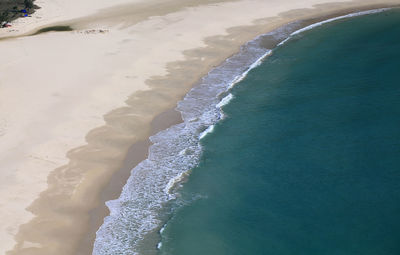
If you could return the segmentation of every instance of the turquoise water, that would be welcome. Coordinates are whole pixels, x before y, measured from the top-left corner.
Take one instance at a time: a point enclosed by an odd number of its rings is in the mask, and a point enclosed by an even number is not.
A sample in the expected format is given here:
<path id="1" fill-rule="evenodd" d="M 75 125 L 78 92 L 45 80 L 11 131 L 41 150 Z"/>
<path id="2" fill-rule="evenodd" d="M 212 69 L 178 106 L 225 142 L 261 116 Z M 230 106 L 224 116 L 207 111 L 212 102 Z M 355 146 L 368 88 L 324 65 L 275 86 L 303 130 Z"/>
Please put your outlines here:
<path id="1" fill-rule="evenodd" d="M 214 131 L 202 140 L 203 152 L 199 166 L 193 169 L 187 181 L 180 190 L 181 197 L 175 200 L 175 209 L 162 234 L 162 245 L 160 254 L 176 255 L 297 254 L 321 254 L 338 255 L 351 254 L 396 255 L 400 253 L 400 12 L 394 10 L 386 12 L 330 23 L 298 35 L 280 47 L 231 91 L 235 98 L 223 108 L 226 118 L 215 126 Z"/>

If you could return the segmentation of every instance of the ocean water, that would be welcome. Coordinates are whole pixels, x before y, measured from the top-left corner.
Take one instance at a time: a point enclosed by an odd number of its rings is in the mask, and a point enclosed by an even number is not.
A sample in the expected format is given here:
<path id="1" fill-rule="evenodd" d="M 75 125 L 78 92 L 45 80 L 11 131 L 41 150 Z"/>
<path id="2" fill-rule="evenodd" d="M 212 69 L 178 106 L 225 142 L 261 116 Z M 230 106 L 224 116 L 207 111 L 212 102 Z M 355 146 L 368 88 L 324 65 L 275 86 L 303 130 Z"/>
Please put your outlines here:
<path id="1" fill-rule="evenodd" d="M 400 172 L 400 99 L 399 73 L 400 69 L 400 13 L 397 9 L 363 16 L 356 14 L 320 23 L 293 33 L 302 27 L 302 23 L 294 23 L 257 38 L 242 47 L 241 51 L 210 72 L 177 106 L 185 121 L 151 137 L 152 145 L 147 159 L 135 167 L 120 197 L 106 203 L 111 212 L 97 233 L 93 255 L 133 254 L 189 255 L 204 254 L 220 255 L 247 254 L 400 254 Z M 285 42 L 274 49 L 266 49 L 264 41 L 272 39 Z"/>
<path id="2" fill-rule="evenodd" d="M 400 13 L 397 9 L 385 12 L 332 22 L 294 36 L 276 49 L 261 65 L 250 71 L 244 79 L 230 90 L 229 101 L 225 98 L 222 108 L 225 118 L 217 123 L 201 141 L 202 151 L 199 165 L 193 169 L 180 190 L 167 222 L 163 229 L 159 253 L 163 255 L 197 255 L 272 254 L 276 255 L 311 254 L 343 255 L 347 254 L 400 255 Z"/>

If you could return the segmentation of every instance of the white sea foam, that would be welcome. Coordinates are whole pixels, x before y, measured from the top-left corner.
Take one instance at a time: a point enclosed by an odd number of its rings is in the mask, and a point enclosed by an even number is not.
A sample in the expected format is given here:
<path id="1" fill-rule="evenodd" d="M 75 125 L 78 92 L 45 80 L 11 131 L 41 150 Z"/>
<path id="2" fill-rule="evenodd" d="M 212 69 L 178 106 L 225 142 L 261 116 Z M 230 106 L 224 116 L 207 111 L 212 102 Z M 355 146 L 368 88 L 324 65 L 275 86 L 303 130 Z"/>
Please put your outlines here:
<path id="1" fill-rule="evenodd" d="M 185 96 L 184 100 L 178 103 L 177 110 L 181 112 L 183 122 L 160 132 L 150 138 L 153 145 L 149 148 L 149 157 L 134 168 L 119 198 L 106 203 L 110 211 L 110 215 L 105 218 L 103 224 L 97 232 L 93 253 L 95 255 L 112 255 L 116 254 L 135 255 L 140 253 L 139 247 L 146 236 L 160 228 L 163 223 L 159 216 L 161 211 L 169 201 L 176 199 L 176 189 L 191 169 L 198 164 L 202 151 L 200 140 L 213 130 L 214 126 L 221 118 L 222 111 L 220 107 L 228 103 L 233 98 L 230 94 L 221 100 L 219 95 L 226 94 L 236 77 L 236 83 L 245 77 L 249 71 L 259 65 L 264 58 L 271 52 L 267 49 L 260 47 L 258 41 L 252 41 L 242 47 L 241 52 L 225 61 L 222 65 L 210 71 L 206 77 Z M 158 247 L 162 246 L 161 242 Z"/>
<path id="2" fill-rule="evenodd" d="M 159 234 L 162 235 L 165 229 L 166 224 L 165 223 L 161 229 L 160 228 Z M 159 243 L 158 241 L 157 248 L 159 250 L 160 250 L 162 246 L 162 241 L 160 241 Z"/>
<path id="3" fill-rule="evenodd" d="M 221 108 L 226 105 L 233 99 L 233 95 L 230 93 L 220 101 L 216 106 L 217 108 Z"/>
<path id="4" fill-rule="evenodd" d="M 200 133 L 199 137 L 200 141 L 202 139 L 207 135 L 213 132 L 215 126 L 214 125 L 210 125 L 212 126 L 209 126 L 206 130 L 201 133 Z"/>
<path id="5" fill-rule="evenodd" d="M 278 46 L 280 46 L 284 44 L 288 41 L 294 36 L 304 32 L 310 30 L 328 23 L 330 23 L 338 20 L 350 18 L 354 17 L 367 15 L 386 11 L 390 9 L 391 8 L 380 8 L 382 9 L 377 9 L 359 12 L 340 16 L 318 22 L 305 27 L 295 31 L 290 34 L 290 36 L 278 44 Z"/>
<path id="6" fill-rule="evenodd" d="M 165 229 L 165 224 L 160 230 L 160 232 L 158 233 L 162 234 L 163 233 Z"/>
<path id="7" fill-rule="evenodd" d="M 172 191 L 174 187 L 184 179 L 187 174 L 186 173 L 188 172 L 183 172 L 181 173 L 180 173 L 176 176 L 170 179 L 165 188 L 164 191 L 168 196 L 173 196 L 173 195 Z"/>
<path id="8" fill-rule="evenodd" d="M 290 36 L 279 43 L 277 46 L 280 46 L 284 44 L 292 38 L 293 34 L 290 35 L 292 36 Z"/>
<path id="9" fill-rule="evenodd" d="M 228 89 L 232 89 L 236 84 L 240 82 L 247 76 L 250 71 L 260 65 L 265 58 L 271 54 L 272 54 L 272 50 L 267 50 L 263 55 L 259 57 L 256 61 L 247 68 L 247 70 L 242 73 L 238 75 L 233 79 L 229 85 Z"/>

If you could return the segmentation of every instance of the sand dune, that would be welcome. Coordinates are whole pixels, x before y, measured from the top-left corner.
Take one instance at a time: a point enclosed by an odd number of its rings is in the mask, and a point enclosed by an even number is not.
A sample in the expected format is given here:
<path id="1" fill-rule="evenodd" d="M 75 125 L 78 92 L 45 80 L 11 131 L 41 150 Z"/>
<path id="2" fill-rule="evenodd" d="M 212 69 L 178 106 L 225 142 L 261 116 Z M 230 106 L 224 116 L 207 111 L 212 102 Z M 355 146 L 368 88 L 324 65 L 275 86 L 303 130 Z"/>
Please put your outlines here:
<path id="1" fill-rule="evenodd" d="M 322 16 L 337 12 L 400 4 L 399 0 L 342 1 L 334 4 L 329 0 L 296 0 L 190 1 L 94 0 L 38 0 L 37 4 L 42 7 L 31 18 L 18 20 L 12 29 L 0 30 L 0 37 L 17 36 L 0 42 L 0 254 L 62 254 L 90 254 L 90 241 L 94 238 L 93 230 L 100 222 L 91 220 L 91 212 L 101 205 L 101 193 L 109 182 L 113 174 L 120 169 L 130 146 L 137 142 L 146 140 L 151 132 L 150 122 L 159 114 L 174 107 L 196 81 L 214 66 L 236 52 L 242 44 L 258 35 L 295 20 Z M 23 36 L 45 26 L 66 25 L 73 27 L 74 31 L 45 33 L 34 36 Z"/>

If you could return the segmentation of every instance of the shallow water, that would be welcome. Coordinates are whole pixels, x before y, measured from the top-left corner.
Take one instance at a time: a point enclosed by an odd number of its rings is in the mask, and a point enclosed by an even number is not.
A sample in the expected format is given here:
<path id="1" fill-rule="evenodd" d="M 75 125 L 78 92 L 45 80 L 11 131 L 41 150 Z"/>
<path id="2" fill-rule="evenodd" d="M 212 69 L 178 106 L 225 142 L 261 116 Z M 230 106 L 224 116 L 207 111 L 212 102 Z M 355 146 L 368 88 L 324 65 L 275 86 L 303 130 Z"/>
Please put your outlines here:
<path id="1" fill-rule="evenodd" d="M 193 169 L 187 181 L 170 203 L 169 219 L 162 233 L 161 254 L 187 255 L 206 254 L 373 254 L 400 254 L 400 131 L 400 84 L 399 80 L 400 62 L 400 11 L 392 11 L 332 22 L 297 35 L 280 47 L 258 67 L 249 72 L 248 76 L 231 90 L 231 95 L 222 105 L 224 119 L 213 126 L 201 141 L 202 152 L 199 165 Z"/>

